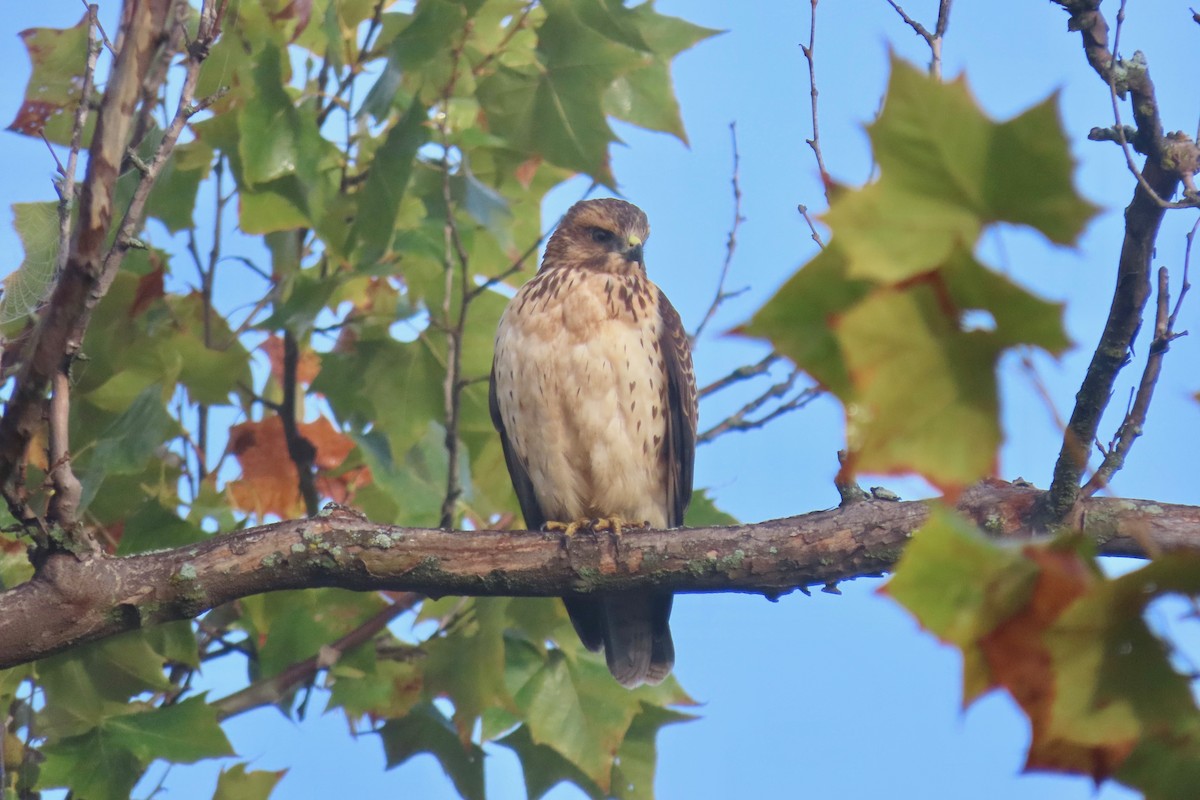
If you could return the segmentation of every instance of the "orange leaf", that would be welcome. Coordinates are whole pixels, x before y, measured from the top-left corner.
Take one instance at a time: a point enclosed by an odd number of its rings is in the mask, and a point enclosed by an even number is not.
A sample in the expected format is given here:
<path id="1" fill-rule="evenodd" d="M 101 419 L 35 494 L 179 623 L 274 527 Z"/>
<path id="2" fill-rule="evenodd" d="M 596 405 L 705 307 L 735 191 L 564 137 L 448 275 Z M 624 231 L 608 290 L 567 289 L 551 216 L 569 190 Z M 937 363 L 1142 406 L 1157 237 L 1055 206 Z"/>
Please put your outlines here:
<path id="1" fill-rule="evenodd" d="M 230 448 L 242 467 L 242 476 L 227 486 L 231 501 L 237 509 L 262 515 L 274 514 L 285 519 L 303 514 L 303 504 L 299 489 L 297 468 L 289 455 L 281 417 L 275 415 L 259 422 L 251 421 L 234 426 L 230 433 Z M 332 469 L 341 465 L 354 446 L 353 442 L 323 417 L 311 423 L 301 423 L 298 427 L 300 433 L 312 444 L 316 451 L 314 462 L 318 469 Z"/>
<path id="2" fill-rule="evenodd" d="M 1135 741 L 1086 745 L 1062 739 L 1050 732 L 1052 709 L 1056 694 L 1056 674 L 1044 638 L 1047 631 L 1071 603 L 1087 592 L 1097 579 L 1080 556 L 1071 551 L 1026 547 L 1023 554 L 1039 566 L 1039 575 L 1027 606 L 980 639 L 979 645 L 995 684 L 1004 687 L 1030 718 L 1032 735 L 1026 769 L 1050 770 L 1092 775 L 1098 781 L 1110 776 L 1134 748 Z"/>
<path id="3" fill-rule="evenodd" d="M 270 365 L 272 376 L 279 385 L 283 385 L 283 371 L 284 343 L 281 337 L 272 334 L 260 347 L 267 355 Z M 297 380 L 303 384 L 310 385 L 316 377 L 320 370 L 320 355 L 310 350 L 305 350 L 299 354 L 297 366 Z"/>
<path id="4" fill-rule="evenodd" d="M 156 300 L 164 296 L 164 267 L 161 265 L 139 279 L 133 301 L 129 310 L 130 317 L 135 317 L 142 313 Z"/>

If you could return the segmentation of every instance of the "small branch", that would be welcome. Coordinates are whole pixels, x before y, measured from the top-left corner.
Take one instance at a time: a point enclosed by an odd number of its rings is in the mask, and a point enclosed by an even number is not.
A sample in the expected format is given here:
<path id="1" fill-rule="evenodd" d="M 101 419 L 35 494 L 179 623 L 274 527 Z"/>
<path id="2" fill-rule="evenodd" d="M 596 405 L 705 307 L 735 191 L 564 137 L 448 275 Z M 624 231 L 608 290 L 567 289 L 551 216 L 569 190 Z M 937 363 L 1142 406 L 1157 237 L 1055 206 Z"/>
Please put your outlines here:
<path id="1" fill-rule="evenodd" d="M 0 594 L 0 669 L 16 666 L 73 646 L 153 624 L 192 617 L 237 598 L 270 591 L 330 586 L 362 591 L 411 591 L 429 595 L 546 596 L 652 588 L 674 592 L 746 592 L 777 596 L 800 587 L 818 586 L 890 570 L 912 534 L 929 515 L 927 502 L 870 499 L 836 509 L 750 525 L 660 531 L 631 529 L 620 536 L 565 536 L 556 532 L 453 531 L 378 526 L 349 514 L 332 513 L 219 535 L 186 547 L 119 558 L 52 555 L 32 580 Z M 1083 532 L 1104 555 L 1144 556 L 1144 541 L 1164 550 L 1195 550 L 1200 507 L 1095 497 L 1081 501 Z M 961 493 L 956 508 L 996 537 L 1029 542 L 1041 491 L 994 482 Z"/>
<path id="2" fill-rule="evenodd" d="M 740 158 L 737 139 L 736 122 L 730 122 L 730 128 L 732 147 L 732 171 L 731 182 L 734 206 L 732 223 L 728 235 L 726 245 L 726 253 L 719 276 L 716 293 L 706 313 L 689 338 L 693 350 L 703 330 L 713 317 L 723 302 L 742 292 L 725 292 L 724 287 L 737 244 L 737 233 L 741 223 L 745 221 L 742 211 L 742 194 L 739 182 L 739 174 Z"/>
<path id="3" fill-rule="evenodd" d="M 314 464 L 316 453 L 315 445 L 299 432 L 297 394 L 299 381 L 297 375 L 299 352 L 297 341 L 290 330 L 285 330 L 284 344 L 282 400 L 278 410 L 282 423 L 289 456 L 297 470 L 299 491 L 304 501 L 307 515 L 312 518 L 320 511 L 320 499 L 315 485 Z"/>
<path id="4" fill-rule="evenodd" d="M 384 0 L 378 0 L 374 8 L 363 43 L 353 64 L 349 66 L 347 74 L 339 79 L 338 85 L 325 106 L 317 111 L 316 118 L 317 128 L 321 127 L 335 108 L 341 107 L 343 95 L 352 85 L 362 70 L 363 65 L 369 56 L 374 39 L 382 28 L 382 18 L 384 7 L 388 3 Z"/>
<path id="5" fill-rule="evenodd" d="M 930 74 L 936 79 L 941 79 L 942 51 L 942 45 L 949 22 L 951 0 L 940 0 L 938 16 L 934 32 L 930 31 L 906 13 L 904 9 L 894 0 L 886 0 L 908 26 L 924 40 L 930 48 L 931 52 Z"/>
<path id="6" fill-rule="evenodd" d="M 824 248 L 825 244 L 810 216 L 808 207 L 802 203 L 797 206 L 798 213 L 800 213 L 810 229 L 812 239 L 820 248 Z"/>
<path id="7" fill-rule="evenodd" d="M 1170 307 L 1168 270 L 1164 266 L 1158 270 L 1158 291 L 1155 330 L 1137 393 L 1104 456 L 1103 461 L 1092 477 L 1081 490 L 1082 496 L 1089 497 L 1107 486 L 1115 473 L 1121 469 L 1134 442 L 1142 433 L 1164 356 L 1168 350 L 1171 342 L 1180 335 L 1173 331 Z"/>
<path id="8" fill-rule="evenodd" d="M 769 372 L 770 367 L 782 358 L 778 353 L 772 352 L 755 364 L 740 366 L 725 376 L 701 388 L 698 393 L 698 398 L 703 399 L 709 395 L 735 384 Z"/>
<path id="9" fill-rule="evenodd" d="M 332 644 L 322 648 L 320 653 L 309 658 L 291 665 L 275 676 L 254 682 L 242 690 L 213 702 L 219 719 L 224 720 L 253 709 L 278 703 L 298 687 L 312 681 L 320 670 L 329 668 L 345 653 L 368 642 L 385 628 L 392 620 L 411 609 L 423 596 L 409 592 L 401 595 L 396 600 Z"/>
<path id="10" fill-rule="evenodd" d="M 1111 398 L 1117 374 L 1129 362 L 1129 352 L 1140 325 L 1150 292 L 1151 257 L 1166 208 L 1161 198 L 1173 196 L 1181 180 L 1181 166 L 1195 165 L 1197 159 L 1180 149 L 1195 144 L 1165 137 L 1149 72 L 1142 58 L 1121 63 L 1118 77 L 1115 56 L 1108 49 L 1108 25 L 1096 4 L 1055 0 L 1071 13 L 1069 29 L 1080 32 L 1086 58 L 1113 94 L 1129 92 L 1140 146 L 1148 155 L 1125 215 L 1125 235 L 1118 262 L 1117 279 L 1109 315 L 1081 386 L 1066 431 L 1043 510 L 1047 523 L 1070 517 L 1081 492 L 1080 479 L 1087 468 L 1090 453 L 1103 414 Z M 1117 129 L 1123 139 L 1123 127 L 1118 118 Z"/>
<path id="11" fill-rule="evenodd" d="M 78 157 L 82 144 L 82 138 L 90 108 L 91 95 L 93 90 L 95 69 L 101 50 L 101 44 L 94 34 L 98 24 L 98 6 L 90 3 L 87 7 L 89 20 L 88 47 L 80 99 L 75 111 L 69 151 L 66 166 L 61 169 L 62 181 L 59 187 L 59 244 L 55 275 L 61 275 L 65 269 L 70 252 L 71 224 L 71 213 L 75 200 L 76 172 Z"/>
<path id="12" fill-rule="evenodd" d="M 97 548 L 95 541 L 80 528 L 78 517 L 79 504 L 82 496 L 82 487 L 71 466 L 68 435 L 69 425 L 70 391 L 69 361 L 65 361 L 52 380 L 52 392 L 49 405 L 49 448 L 50 480 L 52 489 L 47 516 L 50 523 L 62 527 L 84 550 L 93 551 Z"/>
<path id="13" fill-rule="evenodd" d="M 801 44 L 801 48 L 808 65 L 812 127 L 813 133 L 811 138 L 805 140 L 814 153 L 827 205 L 830 201 L 830 189 L 833 181 L 826 168 L 820 143 L 818 101 L 819 92 L 817 86 L 814 56 L 815 52 L 816 14 L 819 0 L 811 0 L 810 27 L 808 45 Z M 807 210 L 802 204 L 800 209 L 813 232 L 813 238 L 823 247 L 820 238 L 808 217 Z"/>
<path id="14" fill-rule="evenodd" d="M 801 373 L 794 369 L 787 379 L 773 385 L 759 396 L 746 404 L 736 412 L 721 422 L 697 436 L 697 444 L 710 442 L 722 435 L 731 431 L 747 431 L 760 428 L 782 415 L 803 407 L 821 395 L 824 391 L 816 387 L 808 387 L 786 400 L 763 416 L 753 419 L 748 418 L 773 399 L 785 397 L 790 392 Z"/>

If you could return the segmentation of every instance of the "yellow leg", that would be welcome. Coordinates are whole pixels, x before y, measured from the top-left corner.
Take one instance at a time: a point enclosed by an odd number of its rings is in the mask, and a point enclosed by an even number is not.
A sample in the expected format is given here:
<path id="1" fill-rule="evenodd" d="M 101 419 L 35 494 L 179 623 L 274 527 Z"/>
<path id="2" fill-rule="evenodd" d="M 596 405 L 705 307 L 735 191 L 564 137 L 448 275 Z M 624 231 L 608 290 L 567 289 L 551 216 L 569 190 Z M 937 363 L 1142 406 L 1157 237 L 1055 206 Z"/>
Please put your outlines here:
<path id="1" fill-rule="evenodd" d="M 650 528 L 649 521 L 635 521 L 626 519 L 619 516 L 612 516 L 610 517 L 590 520 L 590 529 L 596 532 L 611 532 L 619 537 L 623 531 L 629 529 L 639 529 Z"/>
<path id="2" fill-rule="evenodd" d="M 574 536 L 579 529 L 589 527 L 590 522 L 586 519 L 579 519 L 570 522 L 566 522 L 551 520 L 544 523 L 542 527 L 544 531 L 558 531 L 563 532 L 565 536 L 569 537 Z"/>

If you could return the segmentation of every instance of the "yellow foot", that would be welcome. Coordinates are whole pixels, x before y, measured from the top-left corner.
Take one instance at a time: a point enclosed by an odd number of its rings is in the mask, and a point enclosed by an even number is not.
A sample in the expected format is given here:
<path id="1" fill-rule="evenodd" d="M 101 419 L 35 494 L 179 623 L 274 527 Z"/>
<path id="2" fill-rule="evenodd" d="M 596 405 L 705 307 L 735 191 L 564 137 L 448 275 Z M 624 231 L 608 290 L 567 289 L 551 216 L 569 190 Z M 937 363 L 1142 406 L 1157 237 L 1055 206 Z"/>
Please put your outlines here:
<path id="1" fill-rule="evenodd" d="M 619 537 L 623 530 L 632 529 L 643 529 L 651 527 L 649 521 L 636 521 L 628 520 L 618 516 L 595 519 L 589 521 L 589 526 L 592 531 L 597 532 L 611 532 Z"/>
<path id="2" fill-rule="evenodd" d="M 576 532 L 582 528 L 586 528 L 590 526 L 590 521 L 587 519 L 579 519 L 569 522 L 555 521 L 553 520 L 545 522 L 541 528 L 545 531 L 558 531 L 563 532 L 565 536 L 569 537 L 574 536 Z"/>

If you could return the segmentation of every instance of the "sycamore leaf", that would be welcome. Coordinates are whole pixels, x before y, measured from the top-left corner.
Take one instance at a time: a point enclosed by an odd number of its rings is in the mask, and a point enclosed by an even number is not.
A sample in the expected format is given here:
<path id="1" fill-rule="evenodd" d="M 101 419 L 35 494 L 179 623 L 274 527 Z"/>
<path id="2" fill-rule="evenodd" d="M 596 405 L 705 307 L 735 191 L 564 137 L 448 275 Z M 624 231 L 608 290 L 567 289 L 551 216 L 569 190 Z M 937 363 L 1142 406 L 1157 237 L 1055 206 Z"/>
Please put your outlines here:
<path id="1" fill-rule="evenodd" d="M 392 128 L 372 160 L 369 176 L 358 199 L 358 213 L 348 235 L 345 251 L 355 253 L 355 260 L 366 265 L 374 264 L 384 256 L 393 237 L 400 204 L 404 196 L 418 151 L 428 138 L 426 127 L 428 109 L 418 98 L 411 105 L 405 114 Z"/>
<path id="2" fill-rule="evenodd" d="M 615 184 L 609 165 L 608 146 L 617 139 L 606 121 L 602 96 L 616 78 L 642 64 L 640 53 L 599 33 L 583 19 L 579 9 L 563 0 L 543 3 L 548 14 L 538 30 L 537 64 L 513 66 L 501 64 L 492 75 L 479 81 L 478 97 L 490 130 L 522 149 L 539 155 L 560 166 L 585 172 L 607 185 Z"/>
<path id="3" fill-rule="evenodd" d="M 298 485 L 298 473 L 289 453 L 281 419 L 277 414 L 262 420 L 241 423 L 230 429 L 230 450 L 236 457 L 242 469 L 241 477 L 229 483 L 227 489 L 231 501 L 237 509 L 261 515 L 274 514 L 286 519 L 303 514 L 303 504 Z M 340 432 L 323 416 L 311 423 L 298 423 L 298 431 L 316 450 L 314 465 L 320 470 L 329 470 L 340 466 L 354 446 L 352 440 Z"/>
<path id="4" fill-rule="evenodd" d="M 78 24 L 70 28 L 32 28 L 22 31 L 20 35 L 26 48 L 32 68 L 22 104 L 8 130 L 34 137 L 45 136 L 49 141 L 59 144 L 68 144 L 72 135 L 74 111 L 80 101 L 83 69 L 88 55 L 89 20 L 86 11 Z"/>
<path id="5" fill-rule="evenodd" d="M 221 771 L 213 800 L 267 800 L 275 786 L 284 776 L 288 770 L 272 771 L 259 770 L 247 771 L 245 764 L 239 763 Z"/>
<path id="6" fill-rule="evenodd" d="M 305 184 L 313 183 L 320 146 L 320 137 L 311 108 L 297 108 L 285 88 L 286 77 L 280 49 L 267 43 L 258 54 L 253 73 L 255 96 L 238 114 L 238 153 L 242 166 L 240 178 L 247 187 L 257 187 L 294 174 Z"/>
<path id="7" fill-rule="evenodd" d="M 464 800 L 484 800 L 483 763 L 484 753 L 478 745 L 462 743 L 451 723 L 429 702 L 414 707 L 405 717 L 388 720 L 380 731 L 388 768 L 400 765 L 416 754 L 427 752 L 436 757 Z"/>
<path id="8" fill-rule="evenodd" d="M 472 600 L 473 619 L 471 623 L 426 641 L 422 646 L 427 656 L 424 670 L 426 691 L 433 697 L 447 697 L 454 705 L 453 721 L 465 746 L 469 743 L 478 719 L 486 709 L 497 705 L 516 710 L 505 688 L 504 672 L 505 660 L 504 630 L 506 598 L 479 597 Z"/>
<path id="9" fill-rule="evenodd" d="M 706 489 L 694 490 L 683 524 L 687 527 L 702 527 L 735 525 L 739 523 L 734 517 L 718 508 Z"/>
<path id="10" fill-rule="evenodd" d="M 657 755 L 656 741 L 658 732 L 667 725 L 694 720 L 695 716 L 660 706 L 646 703 L 631 724 L 621 745 L 616 763 L 613 768 L 612 795 L 620 800 L 653 800 Z"/>
<path id="11" fill-rule="evenodd" d="M 604 800 L 606 793 L 577 766 L 549 745 L 534 743 L 527 725 L 520 725 L 507 735 L 495 742 L 515 752 L 519 760 L 529 800 L 539 800 L 556 785 L 565 781 L 573 784 L 594 800 Z"/>
<path id="12" fill-rule="evenodd" d="M 56 268 L 59 239 L 59 225 L 57 202 L 12 204 L 14 226 L 24 248 L 24 259 L 19 267 L 2 280 L 3 296 L 0 300 L 0 326 L 25 317 L 37 308 L 50 289 Z"/>

